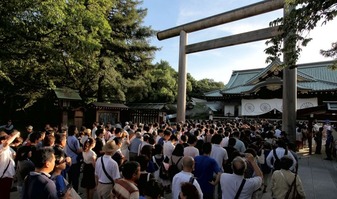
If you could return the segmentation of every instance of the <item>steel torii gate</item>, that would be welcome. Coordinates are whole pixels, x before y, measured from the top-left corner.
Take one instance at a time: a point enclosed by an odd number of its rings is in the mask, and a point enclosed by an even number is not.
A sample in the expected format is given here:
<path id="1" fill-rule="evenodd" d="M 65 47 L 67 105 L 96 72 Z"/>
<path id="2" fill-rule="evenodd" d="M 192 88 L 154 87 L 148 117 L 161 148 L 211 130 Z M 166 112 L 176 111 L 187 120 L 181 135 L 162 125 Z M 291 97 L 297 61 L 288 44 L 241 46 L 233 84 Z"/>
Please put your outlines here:
<path id="1" fill-rule="evenodd" d="M 284 14 L 285 16 L 289 10 L 285 5 L 284 0 L 266 0 L 240 8 L 199 20 L 162 31 L 158 32 L 157 35 L 158 40 L 162 40 L 178 36 L 180 36 L 179 59 L 178 95 L 177 104 L 177 122 L 185 122 L 186 106 L 186 83 L 187 79 L 186 66 L 186 55 L 192 53 L 240 44 L 267 39 L 271 38 L 280 34 L 279 27 L 272 27 L 220 38 L 187 45 L 187 34 L 196 31 L 235 21 L 246 18 L 265 13 L 284 8 Z M 291 141 L 295 141 L 296 112 L 297 100 L 297 69 L 295 68 L 285 67 L 283 71 L 283 104 L 282 125 L 282 129 L 287 132 Z M 284 63 L 287 63 L 288 59 L 284 53 Z M 284 45 L 287 45 L 287 41 L 284 41 Z"/>

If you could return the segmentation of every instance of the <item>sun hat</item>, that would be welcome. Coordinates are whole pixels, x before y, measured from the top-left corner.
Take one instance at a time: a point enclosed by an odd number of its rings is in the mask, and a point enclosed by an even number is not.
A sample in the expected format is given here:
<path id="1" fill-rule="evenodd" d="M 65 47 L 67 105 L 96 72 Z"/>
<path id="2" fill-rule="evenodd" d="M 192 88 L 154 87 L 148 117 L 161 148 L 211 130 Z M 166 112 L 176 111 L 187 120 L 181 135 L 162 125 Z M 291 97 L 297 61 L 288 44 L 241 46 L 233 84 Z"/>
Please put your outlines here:
<path id="1" fill-rule="evenodd" d="M 114 143 L 116 142 L 112 140 L 110 141 L 109 141 L 104 145 L 102 150 L 105 152 L 109 152 L 107 153 L 112 152 L 112 153 L 115 152 L 118 148 L 118 146 Z"/>

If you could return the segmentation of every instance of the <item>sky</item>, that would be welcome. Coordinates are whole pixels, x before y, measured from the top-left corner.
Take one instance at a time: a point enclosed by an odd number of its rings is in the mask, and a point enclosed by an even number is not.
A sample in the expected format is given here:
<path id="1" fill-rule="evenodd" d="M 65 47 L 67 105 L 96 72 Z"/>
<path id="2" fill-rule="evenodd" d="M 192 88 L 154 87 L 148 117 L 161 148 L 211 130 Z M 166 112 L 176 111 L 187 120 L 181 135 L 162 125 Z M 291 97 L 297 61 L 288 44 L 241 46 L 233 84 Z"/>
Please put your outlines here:
<path id="1" fill-rule="evenodd" d="M 242 70 L 259 68 L 263 68 L 267 66 L 266 60 L 267 56 L 264 52 L 266 48 L 265 40 L 255 42 L 189 54 L 187 56 L 187 72 L 191 74 L 197 81 L 205 78 L 212 79 L 217 82 L 222 82 L 226 85 L 229 80 L 233 70 Z M 157 31 L 161 31 L 198 20 L 245 6 L 262 1 L 254 0 L 145 0 L 140 7 L 149 9 L 144 21 L 144 25 L 148 26 Z M 278 10 L 264 14 L 202 30 L 188 34 L 188 44 L 191 44 L 245 32 L 251 31 L 268 27 L 270 21 L 283 16 L 283 10 Z M 332 42 L 336 41 L 337 20 L 333 20 L 322 27 L 320 23 L 316 29 L 305 35 L 314 39 L 304 48 L 298 61 L 298 64 L 331 60 L 331 58 L 325 58 L 319 53 L 320 49 L 329 49 Z M 156 53 L 154 63 L 160 62 L 161 60 L 166 61 L 178 72 L 179 52 L 179 36 L 172 38 L 159 41 L 156 36 L 150 39 L 151 44 L 162 49 Z"/>

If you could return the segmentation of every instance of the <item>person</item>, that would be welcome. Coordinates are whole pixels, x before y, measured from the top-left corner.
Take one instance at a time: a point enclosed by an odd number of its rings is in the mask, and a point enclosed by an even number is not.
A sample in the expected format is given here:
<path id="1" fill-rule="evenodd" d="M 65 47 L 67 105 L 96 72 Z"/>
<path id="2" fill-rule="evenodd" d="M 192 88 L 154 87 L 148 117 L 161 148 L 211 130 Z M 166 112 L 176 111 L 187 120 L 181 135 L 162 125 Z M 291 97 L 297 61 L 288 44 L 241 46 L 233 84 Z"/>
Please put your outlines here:
<path id="1" fill-rule="evenodd" d="M 288 151 L 286 143 L 282 139 L 278 139 L 280 140 L 277 140 L 277 148 L 270 151 L 266 159 L 267 164 L 271 169 L 275 170 L 279 169 L 277 165 L 275 164 L 280 161 L 276 161 L 276 160 L 281 158 L 285 155 L 289 155 L 293 160 L 293 167 L 291 168 L 295 168 L 295 166 L 297 163 L 297 162 L 294 156 L 289 152 Z M 276 154 L 277 157 L 276 158 L 274 154 Z M 272 159 L 274 160 L 272 165 Z"/>
<path id="2" fill-rule="evenodd" d="M 7 123 L 7 124 L 0 126 L 0 129 L 2 129 L 2 127 L 7 134 L 13 133 L 11 132 L 14 130 L 14 126 L 12 122 L 12 120 L 8 120 Z"/>
<path id="3" fill-rule="evenodd" d="M 129 150 L 128 148 L 130 144 L 129 135 L 127 132 L 127 131 L 124 130 L 121 136 L 122 140 L 122 144 L 120 148 L 121 151 L 124 157 L 125 162 L 126 161 L 129 161 Z"/>
<path id="4" fill-rule="evenodd" d="M 176 165 L 180 172 L 183 168 L 183 167 L 182 161 L 180 161 L 184 156 L 184 146 L 181 144 L 177 144 L 174 149 L 172 153 L 172 155 L 170 159 L 169 160 L 169 165 L 174 165 L 172 164 Z"/>
<path id="5" fill-rule="evenodd" d="M 203 146 L 203 155 L 200 155 L 194 158 L 195 160 L 195 169 L 194 173 L 200 186 L 203 193 L 203 198 L 206 199 L 213 199 L 214 187 L 219 181 L 221 173 L 221 171 L 216 160 L 210 157 L 210 155 L 212 147 L 211 143 L 204 143 Z M 213 180 L 213 175 L 215 175 L 215 180 Z"/>
<path id="6" fill-rule="evenodd" d="M 61 150 L 65 152 L 64 147 L 65 149 L 66 144 L 67 136 L 61 133 L 56 133 L 55 136 L 55 143 L 53 148 L 56 152 L 56 150 Z M 69 157 L 65 154 L 66 165 L 66 169 L 65 169 L 61 171 L 61 175 L 66 179 L 67 173 L 70 168 L 71 164 L 71 158 Z"/>
<path id="7" fill-rule="evenodd" d="M 0 188 L 1 198 L 8 199 L 10 198 L 10 192 L 13 180 L 15 173 L 15 163 L 13 158 L 13 154 L 11 150 L 10 145 L 16 138 L 20 136 L 20 132 L 15 130 L 11 135 L 9 135 L 5 132 L 4 131 L 0 132 L 0 184 L 1 184 Z"/>
<path id="8" fill-rule="evenodd" d="M 50 179 L 50 174 L 53 170 L 55 166 L 55 159 L 54 150 L 50 147 L 45 147 L 38 149 L 35 153 L 35 158 L 33 158 L 33 162 L 35 166 L 35 171 L 29 173 L 23 185 L 23 199 L 58 199 L 57 190 L 56 185 L 53 180 Z"/>
<path id="9" fill-rule="evenodd" d="M 190 156 L 194 158 L 195 157 L 199 155 L 199 151 L 195 146 L 197 142 L 197 137 L 194 135 L 190 135 L 188 136 L 188 140 L 187 142 L 189 146 L 185 147 L 184 150 L 184 156 Z"/>
<path id="10" fill-rule="evenodd" d="M 28 141 L 29 143 L 29 138 L 31 133 L 33 133 L 33 127 L 34 126 L 30 125 L 26 127 L 26 132 L 22 135 L 21 135 L 24 140 L 23 146 L 24 144 L 25 146 Z"/>
<path id="11" fill-rule="evenodd" d="M 228 141 L 228 146 L 223 148 L 227 149 L 226 150 L 228 155 L 228 161 L 227 159 L 226 163 L 223 168 L 225 170 L 223 171 L 227 173 L 231 173 L 233 172 L 232 169 L 231 164 L 233 159 L 239 154 L 241 153 L 235 148 L 234 147 L 236 143 L 236 139 L 234 137 L 230 137 Z"/>
<path id="12" fill-rule="evenodd" d="M 136 137 L 131 140 L 130 139 L 129 152 L 129 160 L 134 160 L 137 155 L 138 155 L 138 151 L 139 147 L 142 142 L 141 137 L 142 139 L 142 137 L 141 133 L 137 131 L 135 136 Z"/>
<path id="13" fill-rule="evenodd" d="M 115 137 L 113 140 L 115 143 L 117 147 L 117 148 L 116 152 L 112 155 L 112 159 L 114 159 L 117 163 L 120 168 L 121 166 L 125 160 L 125 158 L 122 153 L 120 148 L 122 145 L 122 138 L 120 137 Z"/>
<path id="14" fill-rule="evenodd" d="M 76 136 L 78 132 L 78 128 L 74 125 L 70 125 L 68 129 L 68 138 L 66 142 L 65 152 L 71 159 L 72 164 L 71 165 L 68 171 L 68 180 L 71 185 L 72 185 L 76 192 L 78 192 L 79 183 L 80 171 L 81 163 L 79 157 L 83 156 L 82 155 L 82 151 L 83 151 Z"/>
<path id="15" fill-rule="evenodd" d="M 252 198 L 253 192 L 260 188 L 262 184 L 263 176 L 262 172 L 257 164 L 253 155 L 248 153 L 247 153 L 244 160 L 242 157 L 235 157 L 232 164 L 233 174 L 225 173 L 221 174 L 220 183 L 222 191 L 222 199 L 229 199 L 234 198 L 238 193 L 240 199 L 248 199 Z M 247 168 L 247 164 L 247 160 L 252 166 L 254 170 L 256 176 L 252 177 L 253 178 L 244 179 L 244 175 Z M 242 188 L 240 193 L 239 190 L 242 183 L 244 184 Z"/>
<path id="16" fill-rule="evenodd" d="M 96 135 L 95 142 L 96 143 L 94 149 L 93 147 L 93 151 L 97 154 L 98 157 L 102 157 L 100 156 L 104 155 L 104 151 L 102 150 L 105 142 L 104 141 L 104 130 L 102 128 L 98 128 L 95 132 Z"/>
<path id="17" fill-rule="evenodd" d="M 234 148 L 238 150 L 239 152 L 244 153 L 245 149 L 246 151 L 246 147 L 245 145 L 240 139 L 240 132 L 237 130 L 236 129 L 233 133 L 233 137 L 236 139 L 236 143 L 234 147 Z"/>
<path id="18" fill-rule="evenodd" d="M 266 142 L 264 142 L 263 147 L 261 151 L 261 157 L 263 157 L 263 161 L 259 163 L 261 164 L 260 165 L 261 171 L 262 171 L 264 176 L 263 181 L 263 193 L 266 193 L 267 191 L 267 187 L 269 184 L 269 183 L 271 176 L 271 171 L 272 171 L 270 167 L 268 166 L 266 162 L 266 158 L 269 154 L 272 149 L 272 147 L 270 143 Z"/>
<path id="19" fill-rule="evenodd" d="M 314 139 L 316 143 L 316 147 L 315 154 L 321 154 L 322 143 L 323 129 L 324 131 L 323 127 L 319 127 L 317 132 L 315 132 Z"/>
<path id="20" fill-rule="evenodd" d="M 154 179 L 150 179 L 145 185 L 144 190 L 144 196 L 140 196 L 139 199 L 162 199 L 160 198 L 164 196 L 164 190 L 162 185 L 158 180 Z"/>
<path id="21" fill-rule="evenodd" d="M 331 130 L 327 130 L 327 135 L 325 147 L 326 156 L 328 156 L 324 159 L 327 160 L 332 160 L 332 151 L 334 147 L 333 148 L 334 143 L 334 139 L 332 133 L 332 131 Z"/>
<path id="22" fill-rule="evenodd" d="M 110 197 L 111 187 L 115 182 L 115 180 L 120 178 L 120 174 L 118 165 L 116 161 L 115 161 L 111 158 L 112 154 L 114 154 L 117 149 L 117 147 L 114 141 L 112 140 L 113 141 L 109 141 L 103 146 L 104 155 L 98 158 L 95 165 L 95 177 L 97 186 L 96 189 L 97 194 L 99 198 L 104 198 L 102 199 L 108 198 Z"/>
<path id="23" fill-rule="evenodd" d="M 197 198 L 201 199 L 201 196 L 200 196 L 198 191 L 196 187 L 191 183 L 187 182 L 186 182 L 182 184 L 181 185 L 181 191 L 179 195 L 179 198 L 182 199 L 199 199 Z"/>
<path id="24" fill-rule="evenodd" d="M 84 142 L 82 156 L 83 154 L 83 161 L 84 165 L 83 170 L 83 177 L 81 181 L 81 187 L 86 188 L 86 191 L 87 199 L 93 199 L 94 189 L 96 187 L 95 178 L 95 165 L 97 156 L 95 152 L 92 150 L 95 145 L 95 140 L 90 137 Z"/>
<path id="25" fill-rule="evenodd" d="M 139 191 L 136 182 L 140 177 L 140 166 L 138 162 L 134 161 L 128 161 L 130 162 L 126 162 L 123 168 L 122 172 L 123 178 L 118 179 L 116 180 L 112 190 L 112 198 L 123 199 L 138 199 L 139 197 Z"/>
<path id="26" fill-rule="evenodd" d="M 136 157 L 136 161 L 140 164 L 141 173 L 139 178 L 136 182 L 137 186 L 139 190 L 139 194 L 140 196 L 144 196 L 144 192 L 146 183 L 151 179 L 155 179 L 154 178 L 153 174 L 146 171 L 147 168 L 149 163 L 149 158 L 145 155 L 142 154 Z"/>
<path id="27" fill-rule="evenodd" d="M 18 160 L 17 162 L 16 171 L 17 187 L 18 193 L 19 191 L 20 198 L 22 198 L 22 188 L 24 181 L 25 177 L 29 174 L 29 172 L 36 170 L 35 169 L 34 165 L 30 158 L 32 157 L 31 147 L 27 146 L 23 146 L 18 149 L 18 150 L 16 158 Z"/>
<path id="28" fill-rule="evenodd" d="M 195 180 L 193 175 L 192 173 L 194 169 L 195 164 L 194 159 L 190 156 L 184 156 L 182 160 L 183 168 L 183 170 L 174 176 L 172 182 L 172 198 L 174 199 L 178 199 L 179 195 L 181 191 L 181 184 L 185 182 L 190 182 L 195 186 L 199 193 L 200 198 L 203 198 L 203 194 L 199 184 L 197 180 Z"/>
<path id="29" fill-rule="evenodd" d="M 163 153 L 165 157 L 166 158 L 170 159 L 172 155 L 172 153 L 175 147 L 175 144 L 178 140 L 176 136 L 175 135 L 171 135 L 169 139 L 169 140 L 164 141 L 163 149 Z"/>
<path id="30" fill-rule="evenodd" d="M 62 175 L 62 170 L 63 172 L 66 168 L 67 164 L 67 158 L 64 152 L 61 148 L 54 148 L 55 161 L 55 165 L 51 178 L 54 182 L 56 186 L 58 198 L 71 198 L 73 199 L 80 198 L 80 197 L 71 187 L 64 177 Z"/>
<path id="31" fill-rule="evenodd" d="M 271 179 L 271 185 L 272 195 L 274 199 L 284 199 L 288 190 L 295 179 L 295 175 L 297 175 L 296 178 L 296 187 L 298 194 L 302 197 L 300 198 L 305 198 L 305 193 L 299 176 L 300 175 L 292 173 L 289 169 L 293 164 L 293 159 L 288 156 L 283 156 L 280 160 L 281 166 L 281 170 L 278 170 L 273 173 Z M 292 193 L 290 193 L 290 196 L 292 196 Z"/>

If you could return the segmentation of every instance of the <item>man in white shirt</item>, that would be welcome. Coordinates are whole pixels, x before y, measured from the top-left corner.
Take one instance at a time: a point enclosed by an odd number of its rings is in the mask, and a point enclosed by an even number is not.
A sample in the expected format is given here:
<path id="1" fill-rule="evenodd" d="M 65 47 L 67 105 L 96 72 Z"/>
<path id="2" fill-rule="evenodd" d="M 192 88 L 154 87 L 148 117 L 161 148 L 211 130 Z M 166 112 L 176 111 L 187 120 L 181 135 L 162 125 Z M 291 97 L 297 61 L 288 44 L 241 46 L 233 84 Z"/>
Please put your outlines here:
<path id="1" fill-rule="evenodd" d="M 193 175 L 192 172 L 194 169 L 194 160 L 193 158 L 189 156 L 186 156 L 182 158 L 183 164 L 183 170 L 175 175 L 173 178 L 172 183 L 172 199 L 178 199 L 180 191 L 181 191 L 181 184 L 184 182 L 191 182 L 197 189 L 201 198 L 203 198 L 203 194 L 201 190 L 200 186 L 197 180 L 195 180 Z"/>
<path id="2" fill-rule="evenodd" d="M 233 170 L 233 174 L 225 173 L 221 174 L 220 181 L 222 192 L 222 199 L 231 199 L 235 197 L 239 190 L 239 189 L 244 180 L 246 180 L 242 189 L 239 193 L 240 193 L 238 198 L 243 199 L 251 199 L 253 192 L 261 187 L 263 178 L 263 174 L 259 167 L 255 161 L 255 159 L 252 154 L 247 153 L 245 159 L 238 157 L 234 158 L 232 166 Z M 248 161 L 252 166 L 256 175 L 255 177 L 244 179 L 244 174 L 245 170 L 247 169 L 247 165 L 246 161 Z"/>
<path id="3" fill-rule="evenodd" d="M 164 141 L 163 150 L 163 154 L 165 157 L 166 159 L 166 157 L 169 158 L 172 156 L 172 153 L 175 147 L 175 143 L 177 142 L 177 137 L 175 135 L 171 135 L 170 139 L 168 140 L 170 141 Z"/>
<path id="4" fill-rule="evenodd" d="M 281 159 L 284 155 L 288 155 L 293 161 L 293 166 L 291 168 L 292 171 L 297 163 L 297 162 L 295 158 L 290 151 L 288 151 L 286 144 L 283 139 L 279 139 L 277 142 L 278 147 L 270 151 L 266 159 L 266 162 L 268 166 L 274 170 L 278 168 L 274 168 L 275 165 L 272 164 L 272 161 L 271 161 L 273 158 L 274 164 L 275 164 L 276 157 L 274 157 L 274 150 L 275 150 L 276 156 L 277 154 L 278 159 Z M 280 169 L 279 167 L 278 169 Z"/>
<path id="5" fill-rule="evenodd" d="M 199 151 L 195 146 L 197 142 L 197 137 L 194 135 L 190 135 L 188 138 L 187 142 L 189 146 L 185 147 L 184 150 L 184 156 L 190 156 L 194 158 L 194 157 L 199 156 Z"/>
<path id="6" fill-rule="evenodd" d="M 109 141 L 104 145 L 103 150 L 105 153 L 103 156 L 97 159 L 95 167 L 95 172 L 97 188 L 97 192 L 98 198 L 109 198 L 110 196 L 111 190 L 115 180 L 120 178 L 120 174 L 118 165 L 116 161 L 111 158 L 112 154 L 114 154 L 118 148 L 114 141 Z"/>

